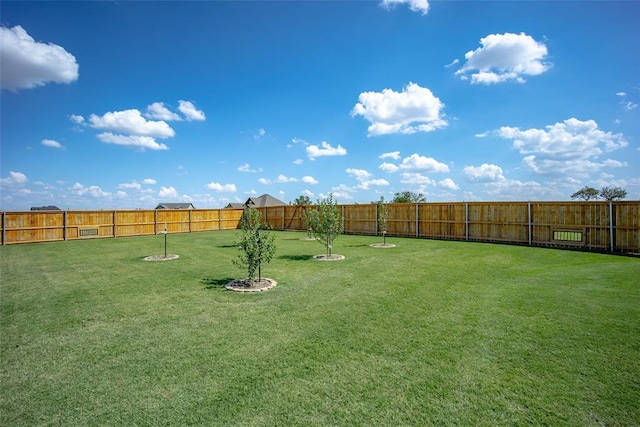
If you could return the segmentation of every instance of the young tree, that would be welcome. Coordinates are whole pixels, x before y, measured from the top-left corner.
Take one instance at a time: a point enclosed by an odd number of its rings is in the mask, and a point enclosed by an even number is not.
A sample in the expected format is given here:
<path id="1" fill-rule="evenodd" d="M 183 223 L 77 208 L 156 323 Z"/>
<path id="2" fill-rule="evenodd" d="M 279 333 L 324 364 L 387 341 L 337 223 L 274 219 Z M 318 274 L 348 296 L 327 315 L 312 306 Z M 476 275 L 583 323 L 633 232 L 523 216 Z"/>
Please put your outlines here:
<path id="1" fill-rule="evenodd" d="M 339 210 L 337 203 L 333 198 L 333 194 L 331 192 L 328 197 L 322 200 L 318 200 L 317 205 L 317 209 L 313 210 L 307 210 L 307 214 L 311 219 L 313 226 L 313 235 L 321 244 L 325 245 L 327 252 L 327 257 L 331 257 L 332 243 L 342 231 L 344 222 Z"/>
<path id="2" fill-rule="evenodd" d="M 378 230 L 383 236 L 383 245 L 386 245 L 387 222 L 388 214 L 388 209 L 383 196 L 381 196 L 380 200 L 376 203 L 377 207 L 377 218 Z"/>
<path id="3" fill-rule="evenodd" d="M 261 215 L 258 209 L 254 207 L 246 207 L 241 222 L 241 230 L 237 244 L 241 252 L 238 259 L 233 261 L 235 265 L 247 268 L 249 284 L 254 282 L 256 269 L 258 272 L 258 281 L 261 281 L 261 266 L 262 262 L 269 263 L 275 254 L 276 249 L 275 242 L 275 236 L 268 231 L 268 226 L 261 221 Z"/>
<path id="4" fill-rule="evenodd" d="M 421 193 L 416 193 L 408 191 L 399 192 L 394 194 L 394 198 L 391 203 L 421 203 L 426 202 L 426 197 Z"/>
<path id="5" fill-rule="evenodd" d="M 313 239 L 314 233 L 313 231 L 317 215 L 314 214 L 315 210 L 309 206 L 305 206 L 303 212 L 303 217 L 305 224 L 305 228 L 307 235 L 309 239 Z"/>
<path id="6" fill-rule="evenodd" d="M 611 187 L 605 187 L 600 190 L 599 196 L 607 201 L 611 201 L 622 200 L 627 196 L 627 191 L 619 187 L 609 188 Z"/>
<path id="7" fill-rule="evenodd" d="M 599 195 L 599 194 L 598 190 L 592 187 L 590 187 L 586 186 L 571 195 L 571 199 L 579 199 L 584 201 L 588 201 L 592 199 L 597 199 Z"/>

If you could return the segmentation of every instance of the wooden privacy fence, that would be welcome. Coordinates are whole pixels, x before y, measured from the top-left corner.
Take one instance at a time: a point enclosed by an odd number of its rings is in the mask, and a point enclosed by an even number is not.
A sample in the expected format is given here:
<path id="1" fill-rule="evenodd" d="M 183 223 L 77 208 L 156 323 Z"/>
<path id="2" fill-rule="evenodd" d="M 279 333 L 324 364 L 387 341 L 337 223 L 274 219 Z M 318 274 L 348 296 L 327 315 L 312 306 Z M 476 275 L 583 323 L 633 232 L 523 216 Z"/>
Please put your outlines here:
<path id="1" fill-rule="evenodd" d="M 640 201 L 621 201 L 617 202 L 474 202 L 387 204 L 387 236 L 394 236 L 507 243 L 540 246 L 571 247 L 597 251 L 624 252 L 640 252 Z M 2 212 L 2 244 L 148 235 L 156 234 L 166 228 L 168 233 L 207 231 L 236 229 L 242 216 L 242 209 L 198 209 L 194 210 L 147 210 Z M 379 235 L 378 208 L 376 204 L 339 205 L 344 222 L 344 234 Z M 304 211 L 315 207 L 287 205 L 260 209 L 264 219 L 274 230 L 305 230 Z"/>
<path id="2" fill-rule="evenodd" d="M 624 252 L 640 252 L 640 202 L 619 201 L 615 202 L 474 202 L 387 204 L 387 236 L 395 236 L 491 242 L 544 246 L 571 247 L 597 251 Z M 340 205 L 341 214 L 344 220 L 344 232 L 349 234 L 378 235 L 380 230 L 378 222 L 378 208 L 376 204 Z M 275 229 L 292 230 L 305 230 L 304 211 L 315 207 L 280 206 L 259 209 L 270 226 Z"/>
<path id="3" fill-rule="evenodd" d="M 244 211 L 233 209 L 213 209 L 211 210 L 125 210 L 103 211 L 54 211 L 2 212 L 2 244 L 72 240 L 90 238 L 99 238 L 153 235 L 165 230 L 172 233 L 236 229 Z"/>

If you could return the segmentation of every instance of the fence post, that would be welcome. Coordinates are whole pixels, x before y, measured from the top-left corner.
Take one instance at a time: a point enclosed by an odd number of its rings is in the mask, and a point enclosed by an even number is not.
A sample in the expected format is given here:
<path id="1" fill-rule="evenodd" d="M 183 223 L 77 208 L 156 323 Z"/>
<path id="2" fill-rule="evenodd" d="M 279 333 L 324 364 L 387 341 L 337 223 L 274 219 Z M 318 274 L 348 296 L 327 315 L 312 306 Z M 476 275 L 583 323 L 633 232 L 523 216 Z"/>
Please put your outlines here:
<path id="1" fill-rule="evenodd" d="M 285 207 L 283 204 L 282 209 L 282 230 L 285 230 Z"/>
<path id="2" fill-rule="evenodd" d="M 6 212 L 2 212 L 2 245 L 6 245 L 6 223 L 5 219 L 6 215 Z"/>
<path id="3" fill-rule="evenodd" d="M 468 202 L 466 202 L 464 203 L 465 207 L 465 240 L 468 241 L 469 239 L 469 227 L 468 208 Z"/>
<path id="4" fill-rule="evenodd" d="M 67 239 L 67 210 L 63 211 L 63 240 L 66 241 Z M 4 230 L 4 225 L 3 228 Z"/>
<path id="5" fill-rule="evenodd" d="M 156 208 L 154 211 L 154 235 L 156 235 L 158 234 L 157 221 L 157 215 L 158 211 Z"/>
<path id="6" fill-rule="evenodd" d="M 613 214 L 613 202 L 611 201 L 609 202 L 609 206 L 610 230 L 610 251 L 613 252 L 614 250 L 614 235 Z"/>
<path id="7" fill-rule="evenodd" d="M 419 237 L 419 203 L 416 203 L 416 237 Z"/>
<path id="8" fill-rule="evenodd" d="M 530 247 L 532 244 L 532 216 L 531 203 L 529 200 L 528 205 L 528 241 Z"/>
<path id="9" fill-rule="evenodd" d="M 116 238 L 117 236 L 117 223 L 116 218 L 117 212 L 115 209 L 113 212 L 113 238 Z"/>

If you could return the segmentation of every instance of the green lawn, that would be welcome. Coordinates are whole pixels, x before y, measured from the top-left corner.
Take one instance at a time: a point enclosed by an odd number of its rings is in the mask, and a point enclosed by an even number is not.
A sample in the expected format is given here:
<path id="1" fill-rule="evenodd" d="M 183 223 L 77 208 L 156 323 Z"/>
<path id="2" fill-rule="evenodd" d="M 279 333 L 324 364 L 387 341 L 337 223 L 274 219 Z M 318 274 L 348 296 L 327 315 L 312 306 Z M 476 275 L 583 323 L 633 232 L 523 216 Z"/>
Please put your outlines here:
<path id="1" fill-rule="evenodd" d="M 16 245 L 0 247 L 1 275 L 0 426 L 67 425 L 262 425 L 273 426 L 528 425 L 621 426 L 640 425 L 640 258 L 480 243 L 388 238 L 398 246 L 389 250 L 370 248 L 380 237 L 338 236 L 332 252 L 347 256 L 342 262 L 319 262 L 310 258 L 325 251 L 319 243 L 302 241 L 303 233 L 277 232 L 277 255 L 263 270 L 263 276 L 278 280 L 278 287 L 260 294 L 226 292 L 222 285 L 247 273 L 230 262 L 238 253 L 235 231 L 168 235 L 169 252 L 180 254 L 179 260 L 144 263 L 143 256 L 163 253 L 162 237 L 156 236 Z"/>

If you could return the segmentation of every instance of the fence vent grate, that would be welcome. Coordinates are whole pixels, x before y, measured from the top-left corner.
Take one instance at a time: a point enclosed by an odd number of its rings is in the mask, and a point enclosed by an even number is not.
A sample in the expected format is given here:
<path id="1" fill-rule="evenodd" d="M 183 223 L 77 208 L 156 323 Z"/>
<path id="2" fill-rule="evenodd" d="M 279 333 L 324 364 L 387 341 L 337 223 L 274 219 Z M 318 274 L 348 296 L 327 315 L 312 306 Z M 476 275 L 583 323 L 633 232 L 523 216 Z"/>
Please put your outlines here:
<path id="1" fill-rule="evenodd" d="M 97 236 L 99 235 L 98 228 L 82 228 L 84 229 L 79 229 L 79 235 L 80 237 Z"/>
<path id="2" fill-rule="evenodd" d="M 572 242 L 582 242 L 583 238 L 583 231 L 566 231 L 554 230 L 553 235 L 553 240 L 559 241 Z"/>

